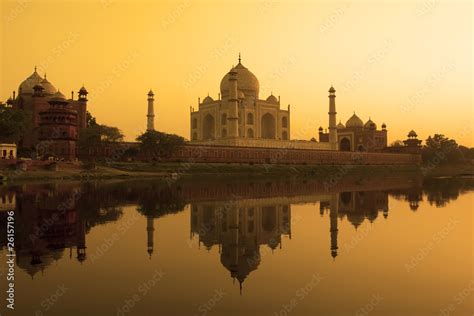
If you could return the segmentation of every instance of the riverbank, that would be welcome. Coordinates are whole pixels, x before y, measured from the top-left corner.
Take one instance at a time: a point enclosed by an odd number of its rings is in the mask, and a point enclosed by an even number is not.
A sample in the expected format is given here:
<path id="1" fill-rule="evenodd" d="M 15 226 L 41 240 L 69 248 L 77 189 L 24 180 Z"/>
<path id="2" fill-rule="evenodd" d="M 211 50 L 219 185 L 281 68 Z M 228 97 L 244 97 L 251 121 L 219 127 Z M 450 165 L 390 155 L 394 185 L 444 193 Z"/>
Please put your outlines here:
<path id="1" fill-rule="evenodd" d="M 334 181 L 352 175 L 385 177 L 397 174 L 404 174 L 429 177 L 458 176 L 474 175 L 474 166 L 470 165 L 442 167 L 436 168 L 427 172 L 421 167 L 413 165 L 345 165 L 332 166 L 324 165 L 294 165 L 260 164 L 198 163 L 148 163 L 135 162 L 131 163 L 121 163 L 88 165 L 65 163 L 57 163 L 56 168 L 33 168 L 25 170 L 14 170 L 5 167 L 0 173 L 3 177 L 2 183 L 21 182 L 44 182 L 62 180 L 78 180 L 83 181 L 117 179 L 181 178 L 185 177 L 198 178 L 205 177 L 209 178 L 230 177 L 256 178 L 263 177 L 270 178 L 274 177 L 283 178 L 319 178 L 326 181 Z"/>

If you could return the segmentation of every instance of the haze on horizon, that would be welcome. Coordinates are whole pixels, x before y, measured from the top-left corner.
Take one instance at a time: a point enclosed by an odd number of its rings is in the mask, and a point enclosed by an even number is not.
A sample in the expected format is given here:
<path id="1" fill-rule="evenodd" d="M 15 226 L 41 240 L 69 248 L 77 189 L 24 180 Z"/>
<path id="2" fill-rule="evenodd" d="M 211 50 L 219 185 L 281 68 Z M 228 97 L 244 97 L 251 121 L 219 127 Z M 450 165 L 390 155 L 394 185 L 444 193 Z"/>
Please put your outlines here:
<path id="1" fill-rule="evenodd" d="M 267 0 L 259 1 L 146 1 L 92 0 L 74 1 L 2 0 L 0 8 L 1 23 L 0 36 L 0 100 L 5 101 L 26 77 L 30 76 L 36 64 L 41 75 L 46 71 L 49 80 L 67 96 L 84 84 L 90 93 L 88 109 L 100 123 L 119 127 L 130 141 L 146 128 L 147 92 L 151 87 L 155 93 L 155 125 L 158 130 L 189 137 L 189 106 L 197 107 L 197 99 L 208 94 L 217 99 L 221 79 L 237 61 L 238 52 L 242 52 L 242 63 L 257 76 L 260 82 L 260 98 L 264 99 L 271 93 L 281 96 L 282 108 L 291 103 L 292 140 L 316 138 L 318 126 L 327 127 L 328 95 L 327 91 L 331 84 L 336 88 L 338 119 L 345 123 L 354 111 L 365 121 L 370 118 L 380 125 L 385 121 L 389 132 L 389 142 L 405 138 L 409 130 L 414 129 L 422 140 L 435 133 L 442 133 L 463 145 L 474 146 L 472 128 L 473 123 L 472 90 L 472 25 L 473 5 L 471 1 L 363 1 L 359 2 Z"/>

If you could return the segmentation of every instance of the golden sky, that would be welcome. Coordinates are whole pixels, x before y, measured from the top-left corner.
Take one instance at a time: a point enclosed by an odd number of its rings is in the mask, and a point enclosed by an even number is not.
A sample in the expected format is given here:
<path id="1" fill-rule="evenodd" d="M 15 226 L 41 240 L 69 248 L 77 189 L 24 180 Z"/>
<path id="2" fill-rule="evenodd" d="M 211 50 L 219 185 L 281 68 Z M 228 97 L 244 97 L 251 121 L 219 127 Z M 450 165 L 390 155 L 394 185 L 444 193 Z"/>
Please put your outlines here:
<path id="1" fill-rule="evenodd" d="M 348 2 L 330 1 L 266 0 L 259 1 L 215 0 L 152 1 L 86 0 L 65 1 L 33 0 L 1 0 L 0 15 L 2 19 L 0 34 L 0 100 L 6 100 L 24 79 L 31 74 L 36 64 L 41 74 L 47 71 L 48 79 L 67 96 L 84 84 L 90 93 L 89 109 L 100 123 L 118 126 L 131 141 L 146 128 L 147 92 L 151 87 L 156 95 L 156 129 L 189 137 L 189 106 L 197 107 L 197 98 L 209 94 L 216 99 L 219 89 L 220 80 L 237 60 L 238 53 L 242 52 L 242 63 L 258 77 L 260 82 L 260 98 L 265 98 L 272 92 L 281 96 L 282 108 L 291 103 L 292 139 L 307 139 L 317 136 L 317 127 L 328 125 L 328 106 L 327 91 L 331 84 L 336 88 L 338 119 L 344 123 L 355 111 L 365 122 L 369 117 L 379 125 L 386 122 L 389 132 L 389 142 L 405 138 L 408 131 L 414 128 L 422 140 L 433 133 L 442 133 L 468 146 L 473 146 L 472 57 L 473 1 L 438 0 L 358 1 Z"/>

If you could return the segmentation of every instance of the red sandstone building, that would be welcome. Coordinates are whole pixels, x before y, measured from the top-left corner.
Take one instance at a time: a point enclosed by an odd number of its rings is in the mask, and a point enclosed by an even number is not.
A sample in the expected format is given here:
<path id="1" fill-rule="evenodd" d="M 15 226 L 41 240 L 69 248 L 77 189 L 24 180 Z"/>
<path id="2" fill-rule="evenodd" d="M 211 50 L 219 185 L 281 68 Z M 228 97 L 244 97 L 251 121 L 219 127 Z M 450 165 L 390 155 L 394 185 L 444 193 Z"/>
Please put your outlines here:
<path id="1" fill-rule="evenodd" d="M 13 98 L 8 99 L 7 104 L 14 108 L 23 110 L 27 112 L 31 115 L 31 125 L 26 134 L 20 142 L 18 147 L 35 150 L 40 158 L 45 158 L 52 157 L 57 159 L 72 160 L 76 158 L 76 150 L 77 136 L 81 128 L 87 127 L 87 90 L 83 87 L 79 90 L 78 99 L 74 99 L 73 91 L 69 100 L 47 80 L 46 75 L 42 78 L 36 70 L 20 84 L 18 91 L 18 96 L 14 91 Z"/>

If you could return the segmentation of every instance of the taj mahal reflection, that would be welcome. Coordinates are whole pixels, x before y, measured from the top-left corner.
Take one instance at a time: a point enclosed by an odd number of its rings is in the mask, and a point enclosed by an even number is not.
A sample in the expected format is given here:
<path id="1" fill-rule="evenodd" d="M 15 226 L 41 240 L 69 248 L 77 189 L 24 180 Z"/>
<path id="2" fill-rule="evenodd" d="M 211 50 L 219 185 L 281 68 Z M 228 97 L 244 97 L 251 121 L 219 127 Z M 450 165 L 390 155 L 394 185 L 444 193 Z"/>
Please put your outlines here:
<path id="1" fill-rule="evenodd" d="M 135 211 L 145 218 L 143 222 L 143 232 L 146 236 L 146 244 L 137 244 L 147 258 L 159 260 L 159 256 L 151 258 L 154 252 L 160 252 L 155 240 L 162 216 L 184 212 L 189 204 L 190 228 L 190 238 L 196 241 L 201 250 L 209 250 L 214 247 L 218 247 L 220 262 L 228 271 L 231 278 L 242 286 L 243 282 L 257 269 L 265 258 L 264 252 L 284 251 L 283 242 L 292 238 L 292 215 L 295 224 L 299 216 L 292 211 L 292 205 L 319 202 L 315 210 L 326 220 L 328 230 L 321 232 L 329 234 L 328 257 L 335 260 L 338 255 L 339 222 L 346 220 L 356 229 L 366 222 L 371 223 L 382 217 L 387 219 L 389 215 L 389 198 L 404 202 L 411 211 L 416 212 L 425 197 L 430 204 L 442 207 L 459 196 L 460 192 L 474 188 L 473 182 L 451 182 L 442 186 L 436 182 L 429 182 L 400 189 L 396 187 L 363 191 L 339 190 L 333 193 L 322 190 L 320 184 L 309 182 L 295 183 L 283 182 L 277 183 L 267 182 L 263 185 L 252 183 L 206 186 L 189 184 L 170 187 L 145 183 L 135 185 L 117 184 L 102 187 L 93 185 L 79 187 L 72 185 L 21 186 L 6 190 L 0 186 L 0 224 L 5 225 L 7 210 L 15 210 L 16 232 L 15 246 L 17 266 L 32 277 L 48 268 L 54 262 L 66 258 L 82 263 L 87 262 L 87 236 L 93 227 L 120 221 L 124 205 L 136 205 Z M 5 249 L 5 230 L 0 237 L 0 246 Z M 341 184 L 341 188 L 352 189 L 354 185 Z M 239 192 L 238 200 L 234 192 Z"/>
<path id="2" fill-rule="evenodd" d="M 238 280 L 240 287 L 248 275 L 258 268 L 261 259 L 260 248 L 264 244 L 273 250 L 282 246 L 282 234 L 291 237 L 291 205 L 267 205 L 256 202 L 233 202 L 227 205 L 211 204 L 213 203 L 191 204 L 191 226 L 192 238 L 197 233 L 198 243 L 208 249 L 215 245 L 219 247 L 221 264 L 230 272 L 231 279 Z"/>
<path id="3" fill-rule="evenodd" d="M 261 247 L 265 246 L 272 251 L 278 248 L 282 249 L 282 236 L 288 236 L 291 240 L 291 204 L 275 204 L 264 199 L 260 201 L 258 200 L 232 202 L 223 205 L 216 203 L 195 203 L 191 205 L 191 238 L 197 238 L 198 244 L 208 250 L 217 245 L 219 249 L 221 263 L 229 272 L 232 279 L 237 280 L 242 288 L 242 284 L 252 271 L 256 270 L 261 262 Z M 338 254 L 338 222 L 345 217 L 356 229 L 366 220 L 373 222 L 380 213 L 387 219 L 388 213 L 388 193 L 380 191 L 343 192 L 325 195 L 320 202 L 320 215 L 329 214 L 330 254 L 335 259 Z"/>

